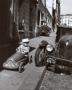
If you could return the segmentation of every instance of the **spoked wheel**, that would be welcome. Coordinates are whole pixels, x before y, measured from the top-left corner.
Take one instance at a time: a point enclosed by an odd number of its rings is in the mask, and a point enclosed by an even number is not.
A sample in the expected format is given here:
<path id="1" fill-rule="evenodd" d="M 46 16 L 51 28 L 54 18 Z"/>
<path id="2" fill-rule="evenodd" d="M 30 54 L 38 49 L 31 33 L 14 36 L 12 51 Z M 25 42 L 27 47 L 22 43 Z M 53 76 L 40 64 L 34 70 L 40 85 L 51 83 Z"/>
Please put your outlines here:
<path id="1" fill-rule="evenodd" d="M 36 51 L 35 56 L 35 65 L 38 66 L 42 66 L 44 63 L 46 55 L 44 48 L 40 49 L 42 48 L 38 48 Z"/>

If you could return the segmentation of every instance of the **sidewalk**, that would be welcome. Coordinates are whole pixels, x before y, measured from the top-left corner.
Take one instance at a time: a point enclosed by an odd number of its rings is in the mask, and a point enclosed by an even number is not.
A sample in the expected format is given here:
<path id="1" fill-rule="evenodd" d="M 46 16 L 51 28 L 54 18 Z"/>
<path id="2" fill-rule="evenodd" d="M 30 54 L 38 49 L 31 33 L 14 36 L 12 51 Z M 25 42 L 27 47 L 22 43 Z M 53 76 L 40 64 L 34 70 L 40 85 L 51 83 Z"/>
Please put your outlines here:
<path id="1" fill-rule="evenodd" d="M 35 56 L 35 53 L 36 49 L 30 53 L 31 54 L 28 54 L 33 56 L 33 63 L 30 65 L 25 67 L 28 67 L 28 71 L 27 76 L 24 80 L 22 84 L 19 88 L 18 90 L 38 90 L 38 87 L 41 82 L 42 78 L 44 77 L 45 71 L 46 70 L 45 67 L 36 67 L 35 64 L 34 60 Z M 56 32 L 52 32 L 50 36 L 51 37 L 48 37 L 42 36 L 31 39 L 30 44 L 30 46 L 37 48 L 41 41 L 44 40 L 48 41 L 50 43 L 55 46 L 55 40 Z"/>
<path id="2" fill-rule="evenodd" d="M 36 37 L 32 39 L 31 38 L 30 45 L 37 48 L 41 41 L 44 40 L 45 40 L 54 46 L 55 46 L 55 44 L 56 32 L 52 32 L 49 37 L 46 36 L 42 36 Z"/>
<path id="3" fill-rule="evenodd" d="M 19 71 L 15 72 L 17 71 L 4 70 L 1 72 L 0 73 L 0 90 L 39 90 L 37 89 L 38 87 L 38 86 L 40 83 L 45 73 L 45 67 L 36 67 L 34 62 L 35 54 L 36 49 L 32 51 L 29 55 L 32 55 L 33 57 L 33 63 L 29 64 L 28 63 L 25 67 L 25 71 L 22 73 L 17 72 Z M 55 41 L 54 37 L 55 39 L 55 34 L 53 33 L 51 33 L 50 37 L 46 37 L 42 36 L 31 39 L 30 44 L 30 46 L 37 48 L 40 43 L 42 40 L 46 40 L 50 43 L 54 45 L 55 45 L 54 41 Z"/>
<path id="4" fill-rule="evenodd" d="M 26 70 L 27 75 L 24 79 L 21 85 L 18 90 L 38 90 L 38 87 L 41 81 L 44 76 L 45 72 L 45 67 L 35 67 L 33 63 L 30 65 L 29 64 L 25 67 L 27 67 L 27 72 Z"/>

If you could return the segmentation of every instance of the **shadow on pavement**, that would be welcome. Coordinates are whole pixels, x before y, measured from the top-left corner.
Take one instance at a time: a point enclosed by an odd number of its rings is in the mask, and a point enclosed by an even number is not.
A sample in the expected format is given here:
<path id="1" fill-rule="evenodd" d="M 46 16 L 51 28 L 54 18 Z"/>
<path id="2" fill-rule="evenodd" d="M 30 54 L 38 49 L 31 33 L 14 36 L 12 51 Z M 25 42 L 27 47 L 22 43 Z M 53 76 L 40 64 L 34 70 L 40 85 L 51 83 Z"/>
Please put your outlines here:
<path id="1" fill-rule="evenodd" d="M 47 70 L 58 74 L 62 74 L 62 73 L 67 75 L 71 75 L 72 74 L 70 70 L 68 69 L 70 68 L 64 69 L 59 69 L 61 68 L 54 66 L 56 65 L 52 65 L 48 67 L 46 67 Z"/>

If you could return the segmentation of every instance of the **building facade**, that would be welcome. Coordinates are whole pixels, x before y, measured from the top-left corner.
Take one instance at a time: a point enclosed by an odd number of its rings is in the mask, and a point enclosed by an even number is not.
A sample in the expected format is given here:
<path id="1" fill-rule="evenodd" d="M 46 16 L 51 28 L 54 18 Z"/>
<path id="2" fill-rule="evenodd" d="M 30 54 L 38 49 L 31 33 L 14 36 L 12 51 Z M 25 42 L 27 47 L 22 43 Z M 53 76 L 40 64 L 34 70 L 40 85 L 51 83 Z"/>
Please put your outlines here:
<path id="1" fill-rule="evenodd" d="M 68 27 L 72 27 L 72 14 L 63 14 L 65 15 L 60 15 L 60 25 Z"/>
<path id="2" fill-rule="evenodd" d="M 33 27 L 32 30 L 34 33 L 34 35 L 35 37 L 38 32 L 38 27 L 39 27 L 45 23 L 46 23 L 48 27 L 52 28 L 52 17 L 49 12 L 46 6 L 46 0 L 38 0 L 38 2 L 33 4 L 32 11 L 31 16 L 32 14 L 31 23 L 31 27 Z"/>
<path id="3" fill-rule="evenodd" d="M 53 7 L 52 12 L 52 25 L 53 29 L 56 29 L 57 25 L 60 25 L 60 0 L 53 0 L 53 5 L 52 9 Z"/>
<path id="4" fill-rule="evenodd" d="M 29 27 L 30 23 L 30 0 L 13 0 L 14 2 L 14 20 L 17 26 L 17 29 L 20 34 L 20 36 L 21 38 L 29 37 L 29 32 L 28 34 L 29 29 L 30 25 Z M 22 34 L 22 37 L 21 36 Z"/>
<path id="5" fill-rule="evenodd" d="M 30 38 L 35 37 L 37 32 L 38 32 L 38 28 L 36 27 L 43 25 L 44 22 L 46 22 L 48 26 L 48 27 L 52 28 L 52 17 L 49 12 L 46 6 L 46 0 L 13 0 L 14 2 L 14 10 L 13 8 L 14 12 L 14 21 L 16 22 L 17 28 L 19 32 L 19 33 L 23 33 L 24 35 L 23 34 L 24 38 L 29 37 Z M 24 25 L 24 30 L 21 29 L 21 26 L 23 25 L 21 25 L 23 21 Z"/>

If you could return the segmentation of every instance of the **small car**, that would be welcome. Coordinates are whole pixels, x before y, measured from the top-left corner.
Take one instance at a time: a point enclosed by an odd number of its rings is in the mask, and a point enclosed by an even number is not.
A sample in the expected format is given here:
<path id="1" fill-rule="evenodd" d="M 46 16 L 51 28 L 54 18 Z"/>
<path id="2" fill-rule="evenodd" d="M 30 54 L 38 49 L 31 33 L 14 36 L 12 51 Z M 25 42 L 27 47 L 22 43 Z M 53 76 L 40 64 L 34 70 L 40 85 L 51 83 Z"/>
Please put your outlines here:
<path id="1" fill-rule="evenodd" d="M 51 31 L 51 28 L 46 25 L 41 25 L 41 27 L 38 27 L 38 35 L 41 36 L 49 36 Z"/>
<path id="2" fill-rule="evenodd" d="M 6 60 L 7 61 L 3 63 L 3 68 L 6 69 L 12 69 L 13 70 L 18 69 L 20 73 L 21 72 L 22 72 L 24 68 L 24 65 L 29 62 L 29 53 L 30 49 L 29 42 L 30 41 L 27 37 L 26 39 L 21 39 L 23 40 L 19 43 L 20 45 L 16 48 L 16 52 Z M 32 60 L 32 55 L 31 58 Z"/>

